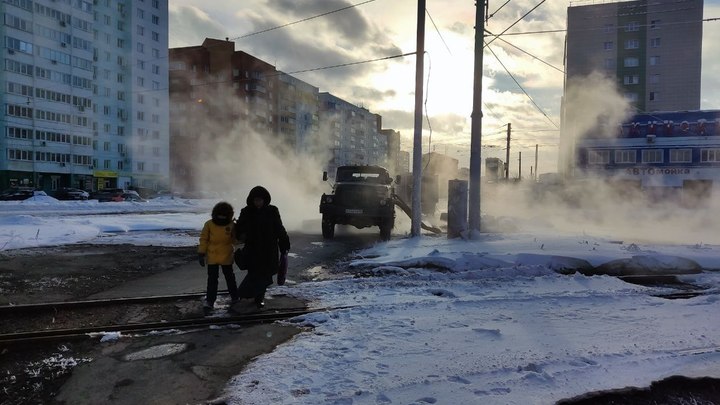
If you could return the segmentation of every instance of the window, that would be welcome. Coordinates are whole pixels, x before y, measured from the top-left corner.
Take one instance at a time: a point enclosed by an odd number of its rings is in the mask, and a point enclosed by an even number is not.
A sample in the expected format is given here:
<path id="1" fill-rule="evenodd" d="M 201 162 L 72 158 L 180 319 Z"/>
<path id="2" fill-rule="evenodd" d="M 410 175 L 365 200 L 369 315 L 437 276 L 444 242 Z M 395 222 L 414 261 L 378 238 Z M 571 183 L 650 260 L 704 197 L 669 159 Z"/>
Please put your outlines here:
<path id="1" fill-rule="evenodd" d="M 604 50 L 612 50 L 613 48 L 613 42 L 611 41 L 605 41 L 603 44 Z"/>
<path id="2" fill-rule="evenodd" d="M 160 53 L 159 49 L 152 48 L 152 54 L 153 58 L 157 58 L 156 59 L 160 58 Z"/>
<path id="3" fill-rule="evenodd" d="M 625 93 L 624 96 L 625 100 L 629 102 L 636 102 L 639 100 L 639 96 L 638 93 L 637 93 L 627 92 L 629 93 Z"/>
<path id="4" fill-rule="evenodd" d="M 657 101 L 658 99 L 658 93 L 654 91 L 650 91 L 648 97 L 649 97 L 649 101 Z"/>
<path id="5" fill-rule="evenodd" d="M 138 111 L 137 114 L 137 119 L 140 121 L 144 121 L 144 112 L 142 111 Z"/>
<path id="6" fill-rule="evenodd" d="M 637 21 L 633 21 L 629 23 L 628 24 L 625 29 L 626 32 L 630 32 L 639 31 L 640 24 Z"/>
<path id="7" fill-rule="evenodd" d="M 650 46 L 654 48 L 656 48 L 660 47 L 660 42 L 661 44 L 660 38 L 651 38 L 650 42 Z"/>
<path id="8" fill-rule="evenodd" d="M 624 78 L 624 84 L 626 85 L 630 85 L 639 84 L 639 75 L 625 75 Z"/>
<path id="9" fill-rule="evenodd" d="M 670 163 L 688 163 L 692 162 L 692 153 L 691 149 L 669 149 L 669 159 Z"/>
<path id="10" fill-rule="evenodd" d="M 144 10 L 138 8 L 137 11 L 137 17 L 140 19 L 144 19 Z"/>
<path id="11" fill-rule="evenodd" d="M 623 164 L 636 163 L 636 150 L 615 150 L 615 164 Z"/>
<path id="12" fill-rule="evenodd" d="M 657 19 L 655 20 L 651 20 L 650 25 L 650 29 L 658 29 L 660 24 L 661 20 Z"/>
<path id="13" fill-rule="evenodd" d="M 117 41 L 117 47 L 123 49 L 124 47 L 124 40 L 120 38 L 118 38 Z"/>
<path id="14" fill-rule="evenodd" d="M 626 57 L 624 60 L 624 67 L 635 67 L 639 66 L 639 59 L 636 57 Z"/>
<path id="15" fill-rule="evenodd" d="M 608 150 L 589 150 L 588 153 L 588 164 L 609 164 L 610 151 Z"/>
<path id="16" fill-rule="evenodd" d="M 136 48 L 138 52 L 139 53 L 144 53 L 144 44 L 139 42 L 136 44 Z"/>
<path id="17" fill-rule="evenodd" d="M 660 56 L 651 56 L 649 59 L 649 63 L 651 66 L 655 66 L 660 65 Z"/>
<path id="18" fill-rule="evenodd" d="M 638 39 L 631 39 L 625 41 L 625 49 L 638 49 L 640 45 L 640 43 Z"/>
<path id="19" fill-rule="evenodd" d="M 152 23 L 156 25 L 159 25 L 159 17 L 155 15 L 152 15 Z"/>
<path id="20" fill-rule="evenodd" d="M 660 75 L 658 74 L 654 74 L 650 75 L 650 83 L 652 84 L 656 84 L 660 83 Z"/>
<path id="21" fill-rule="evenodd" d="M 137 35 L 142 36 L 144 35 L 144 27 L 141 25 L 137 25 L 136 28 Z"/>
<path id="22" fill-rule="evenodd" d="M 103 151 L 110 151 L 111 147 L 111 143 L 109 142 L 104 142 L 103 145 Z"/>
<path id="23" fill-rule="evenodd" d="M 137 85 L 141 87 L 144 87 L 144 78 L 142 77 L 137 77 Z"/>
<path id="24" fill-rule="evenodd" d="M 604 27 L 604 31 L 606 34 L 613 33 L 614 29 L 614 25 L 612 24 L 605 24 Z"/>
<path id="25" fill-rule="evenodd" d="M 160 69 L 159 65 L 152 64 L 152 73 L 154 74 L 158 74 L 160 73 Z"/>
<path id="26" fill-rule="evenodd" d="M 641 152 L 642 163 L 663 163 L 663 149 L 643 149 Z"/>
<path id="27" fill-rule="evenodd" d="M 156 9 L 159 9 L 159 0 L 152 0 L 152 7 Z"/>
<path id="28" fill-rule="evenodd" d="M 152 33 L 152 40 L 155 41 L 159 41 L 159 33 L 154 31 Z"/>
<path id="29" fill-rule="evenodd" d="M 701 149 L 701 162 L 720 162 L 720 148 L 714 148 L 712 149 Z"/>

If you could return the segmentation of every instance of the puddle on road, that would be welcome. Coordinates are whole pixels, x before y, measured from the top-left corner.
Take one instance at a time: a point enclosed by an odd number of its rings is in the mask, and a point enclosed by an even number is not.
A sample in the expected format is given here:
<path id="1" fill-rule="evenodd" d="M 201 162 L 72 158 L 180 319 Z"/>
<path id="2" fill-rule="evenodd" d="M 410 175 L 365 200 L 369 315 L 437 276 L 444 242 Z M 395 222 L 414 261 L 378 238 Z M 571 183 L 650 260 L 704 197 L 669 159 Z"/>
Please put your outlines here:
<path id="1" fill-rule="evenodd" d="M 184 343 L 170 343 L 151 347 L 143 350 L 128 354 L 123 357 L 123 360 L 128 361 L 155 359 L 165 357 L 186 351 L 189 347 L 189 345 Z"/>

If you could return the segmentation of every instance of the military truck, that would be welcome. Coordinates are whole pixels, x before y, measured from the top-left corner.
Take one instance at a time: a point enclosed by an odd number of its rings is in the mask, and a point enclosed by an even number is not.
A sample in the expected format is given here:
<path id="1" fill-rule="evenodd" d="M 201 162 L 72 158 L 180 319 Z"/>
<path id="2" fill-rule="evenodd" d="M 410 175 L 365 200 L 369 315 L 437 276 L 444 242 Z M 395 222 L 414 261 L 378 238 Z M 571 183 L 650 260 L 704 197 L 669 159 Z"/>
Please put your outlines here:
<path id="1" fill-rule="evenodd" d="M 378 166 L 366 166 L 355 165 L 351 166 L 342 166 L 337 168 L 332 194 L 322 194 L 319 211 L 322 215 L 322 233 L 324 239 L 333 239 L 336 224 L 351 225 L 359 229 L 374 226 L 378 226 L 380 230 L 380 239 L 389 241 L 394 224 L 395 217 L 394 200 L 394 191 L 392 185 L 392 180 L 385 168 Z M 323 181 L 328 181 L 328 173 L 323 172 Z"/>

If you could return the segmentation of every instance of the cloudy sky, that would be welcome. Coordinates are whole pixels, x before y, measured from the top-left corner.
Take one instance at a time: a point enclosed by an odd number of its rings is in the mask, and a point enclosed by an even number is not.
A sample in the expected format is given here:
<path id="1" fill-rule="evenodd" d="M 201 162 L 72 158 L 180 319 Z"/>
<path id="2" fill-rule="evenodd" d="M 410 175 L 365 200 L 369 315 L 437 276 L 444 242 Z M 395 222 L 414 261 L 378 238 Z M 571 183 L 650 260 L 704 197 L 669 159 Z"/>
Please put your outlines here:
<path id="1" fill-rule="evenodd" d="M 173 0 L 170 5 L 170 47 L 200 45 L 205 37 L 234 39 L 237 50 L 243 50 L 272 64 L 281 70 L 357 105 L 383 116 L 383 127 L 401 131 L 404 150 L 411 150 L 413 133 L 415 62 L 413 55 L 357 65 L 299 73 L 292 72 L 401 55 L 416 50 L 417 0 L 269 0 L 233 1 Z M 508 35 L 494 41 L 484 52 L 483 105 L 483 157 L 499 157 L 505 161 L 505 127 L 512 122 L 511 176 L 517 176 L 518 151 L 523 155 L 523 175 L 527 176 L 534 157 L 535 144 L 539 144 L 539 173 L 556 172 L 560 101 L 562 93 L 564 32 L 536 33 L 542 31 L 565 29 L 568 0 L 509 0 L 493 0 L 489 2 L 492 15 L 485 27 L 490 32 L 500 34 L 540 3 L 537 8 L 506 32 L 523 35 Z M 471 0 L 426 0 L 425 112 L 423 151 L 433 150 L 459 158 L 461 166 L 468 167 L 472 105 L 475 2 Z M 703 76 L 701 109 L 720 109 L 720 43 L 708 39 L 720 37 L 720 21 L 704 22 Z M 705 0 L 704 18 L 720 17 L 720 0 Z M 258 32 L 351 6 L 355 7 L 262 33 Z"/>

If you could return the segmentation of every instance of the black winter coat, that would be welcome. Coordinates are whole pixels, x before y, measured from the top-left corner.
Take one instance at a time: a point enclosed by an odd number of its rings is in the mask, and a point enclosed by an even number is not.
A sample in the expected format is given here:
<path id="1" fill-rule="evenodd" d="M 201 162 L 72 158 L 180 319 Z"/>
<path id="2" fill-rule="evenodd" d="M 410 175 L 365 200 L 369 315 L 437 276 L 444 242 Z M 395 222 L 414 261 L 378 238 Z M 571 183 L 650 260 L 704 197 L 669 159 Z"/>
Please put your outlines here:
<path id="1" fill-rule="evenodd" d="M 279 266 L 279 251 L 287 252 L 290 248 L 290 243 L 288 235 L 283 225 L 279 211 L 276 206 L 270 205 L 271 198 L 269 192 L 260 185 L 252 189 L 247 198 L 247 206 L 242 209 L 238 218 L 234 229 L 236 238 L 240 241 L 244 241 L 243 254 L 245 262 L 249 272 L 262 274 L 270 277 L 278 272 Z M 262 197 L 265 202 L 264 206 L 258 210 L 253 203 L 253 199 L 257 196 Z"/>

